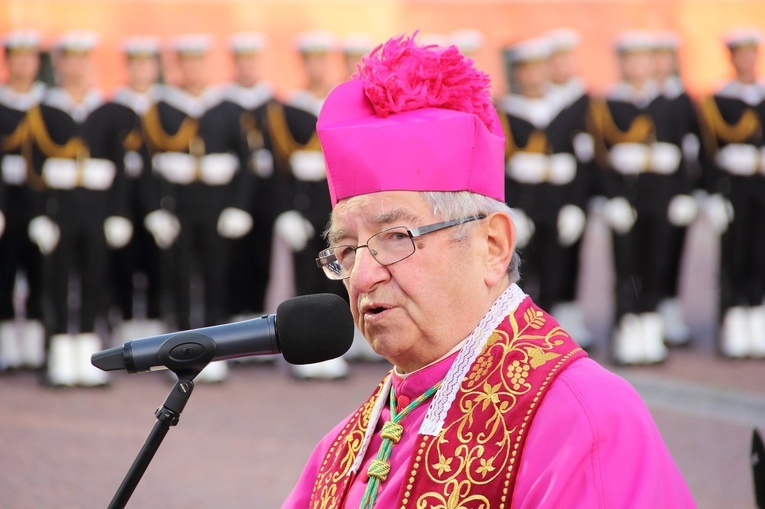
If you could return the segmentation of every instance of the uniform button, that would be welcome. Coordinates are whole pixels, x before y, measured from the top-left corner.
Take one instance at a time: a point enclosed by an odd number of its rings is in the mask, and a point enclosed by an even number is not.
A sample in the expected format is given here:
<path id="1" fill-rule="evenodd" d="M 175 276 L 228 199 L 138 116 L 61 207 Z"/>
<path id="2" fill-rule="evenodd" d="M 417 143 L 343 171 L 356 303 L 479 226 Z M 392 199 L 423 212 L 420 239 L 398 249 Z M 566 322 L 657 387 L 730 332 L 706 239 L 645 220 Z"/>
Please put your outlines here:
<path id="1" fill-rule="evenodd" d="M 397 402 L 397 407 L 398 407 L 397 411 L 400 412 L 404 410 L 410 403 L 412 399 L 405 395 L 402 395 L 398 397 Z"/>

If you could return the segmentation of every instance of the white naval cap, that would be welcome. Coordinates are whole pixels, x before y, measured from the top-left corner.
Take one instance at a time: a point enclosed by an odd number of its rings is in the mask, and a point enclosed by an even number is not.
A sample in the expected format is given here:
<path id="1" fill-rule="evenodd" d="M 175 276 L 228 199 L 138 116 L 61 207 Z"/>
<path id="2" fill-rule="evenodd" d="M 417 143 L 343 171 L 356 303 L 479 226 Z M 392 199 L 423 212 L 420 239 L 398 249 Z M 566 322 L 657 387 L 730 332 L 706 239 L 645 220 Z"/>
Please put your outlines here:
<path id="1" fill-rule="evenodd" d="M 649 52 L 656 49 L 656 37 L 654 33 L 648 30 L 640 29 L 634 29 L 621 32 L 615 37 L 614 44 L 615 50 L 619 53 L 642 52 Z"/>
<path id="2" fill-rule="evenodd" d="M 571 28 L 558 28 L 546 32 L 542 35 L 550 41 L 551 49 L 552 53 L 561 53 L 573 50 L 580 43 L 580 36 L 579 32 Z"/>
<path id="3" fill-rule="evenodd" d="M 19 29 L 6 33 L 3 37 L 3 46 L 8 50 L 33 49 L 39 49 L 41 42 L 41 36 L 39 31 L 32 29 Z"/>
<path id="4" fill-rule="evenodd" d="M 155 56 L 160 54 L 161 47 L 159 38 L 153 36 L 143 35 L 136 35 L 125 38 L 122 45 L 123 52 L 130 57 L 151 56 Z"/>
<path id="5" fill-rule="evenodd" d="M 733 49 L 746 46 L 759 46 L 762 41 L 762 31 L 755 27 L 747 26 L 734 27 L 725 34 L 723 38 L 725 44 L 729 49 Z"/>
<path id="6" fill-rule="evenodd" d="M 376 45 L 374 40 L 371 35 L 366 33 L 357 32 L 348 34 L 342 38 L 342 52 L 347 56 L 365 55 L 371 51 Z"/>
<path id="7" fill-rule="evenodd" d="M 666 31 L 657 31 L 654 33 L 655 43 L 655 50 L 674 51 L 680 47 L 680 37 L 675 31 L 664 30 Z"/>
<path id="8" fill-rule="evenodd" d="M 212 35 L 201 33 L 195 33 L 193 34 L 184 34 L 176 36 L 172 41 L 171 45 L 173 50 L 180 56 L 193 55 L 205 55 L 210 48 L 212 43 Z"/>
<path id="9" fill-rule="evenodd" d="M 476 29 L 466 28 L 451 32 L 448 37 L 453 45 L 454 45 L 464 54 L 472 53 L 478 50 L 485 43 L 485 38 L 484 33 Z"/>
<path id="10" fill-rule="evenodd" d="M 297 50 L 301 53 L 328 53 L 334 50 L 336 46 L 336 39 L 334 34 L 328 30 L 316 29 L 303 32 L 297 35 L 295 39 L 295 43 Z"/>
<path id="11" fill-rule="evenodd" d="M 417 39 L 420 45 L 428 46 L 432 45 L 442 47 L 449 47 L 452 43 L 450 39 L 446 34 L 436 33 L 430 32 L 432 33 L 418 33 Z"/>
<path id="12" fill-rule="evenodd" d="M 58 52 L 75 53 L 89 53 L 98 43 L 99 39 L 99 35 L 95 32 L 88 30 L 74 30 L 63 33 L 56 41 L 53 46 L 54 51 Z"/>
<path id="13" fill-rule="evenodd" d="M 266 46 L 268 42 L 268 37 L 265 33 L 250 31 L 244 31 L 232 34 L 228 38 L 229 49 L 235 54 L 253 54 L 261 52 Z"/>
<path id="14" fill-rule="evenodd" d="M 552 53 L 552 44 L 548 37 L 534 37 L 522 40 L 512 45 L 508 49 L 508 55 L 512 63 L 523 63 L 541 61 L 548 59 Z"/>

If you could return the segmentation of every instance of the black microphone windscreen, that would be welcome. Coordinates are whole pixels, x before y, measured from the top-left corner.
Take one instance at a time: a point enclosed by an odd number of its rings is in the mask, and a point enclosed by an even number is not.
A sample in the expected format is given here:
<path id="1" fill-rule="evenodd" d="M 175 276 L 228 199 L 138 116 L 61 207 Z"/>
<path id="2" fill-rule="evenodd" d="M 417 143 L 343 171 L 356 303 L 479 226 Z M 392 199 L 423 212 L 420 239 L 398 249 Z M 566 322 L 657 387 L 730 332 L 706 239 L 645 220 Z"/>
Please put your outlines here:
<path id="1" fill-rule="evenodd" d="M 325 293 L 301 296 L 286 300 L 278 306 L 276 314 L 276 325 L 280 349 L 285 360 L 292 364 L 311 364 L 336 358 L 348 351 L 353 341 L 354 331 L 353 320 L 348 303 L 337 295 Z"/>

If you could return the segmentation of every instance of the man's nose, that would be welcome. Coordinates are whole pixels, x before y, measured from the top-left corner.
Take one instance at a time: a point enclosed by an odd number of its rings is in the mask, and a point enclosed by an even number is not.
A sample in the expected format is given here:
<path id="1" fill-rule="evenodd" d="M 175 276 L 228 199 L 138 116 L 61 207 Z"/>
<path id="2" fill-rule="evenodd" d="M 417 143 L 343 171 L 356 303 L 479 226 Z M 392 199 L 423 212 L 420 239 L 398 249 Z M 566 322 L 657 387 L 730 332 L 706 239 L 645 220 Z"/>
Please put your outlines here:
<path id="1" fill-rule="evenodd" d="M 350 277 L 351 287 L 355 290 L 361 293 L 369 292 L 377 283 L 384 280 L 389 274 L 387 268 L 378 263 L 371 253 L 370 248 L 365 247 L 357 250 L 354 265 Z"/>

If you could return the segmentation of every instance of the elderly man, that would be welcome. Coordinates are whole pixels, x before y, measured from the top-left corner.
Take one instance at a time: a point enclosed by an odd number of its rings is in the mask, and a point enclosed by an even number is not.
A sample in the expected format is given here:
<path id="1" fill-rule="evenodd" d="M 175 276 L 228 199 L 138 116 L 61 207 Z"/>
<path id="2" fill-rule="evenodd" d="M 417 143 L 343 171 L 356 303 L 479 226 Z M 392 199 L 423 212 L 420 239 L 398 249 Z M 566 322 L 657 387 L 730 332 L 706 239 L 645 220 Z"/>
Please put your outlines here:
<path id="1" fill-rule="evenodd" d="M 333 211 L 327 233 L 330 247 L 319 254 L 317 262 L 329 278 L 344 281 L 355 322 L 374 349 L 395 365 L 366 403 L 329 433 L 318 445 L 284 508 L 499 507 L 527 508 L 576 507 L 694 507 L 691 497 L 644 404 L 628 384 L 591 361 L 553 319 L 530 300 L 517 285 L 518 270 L 514 230 L 509 210 L 504 202 L 504 142 L 501 125 L 488 95 L 489 80 L 454 48 L 420 47 L 410 37 L 391 40 L 366 57 L 357 79 L 342 84 L 329 95 L 316 125 L 326 160 Z"/>

